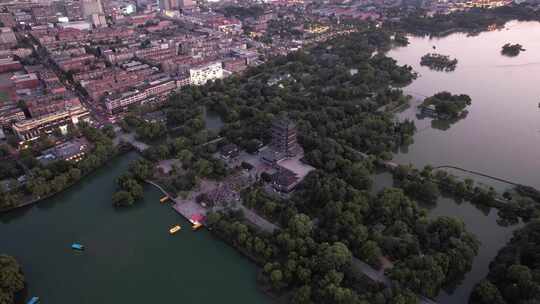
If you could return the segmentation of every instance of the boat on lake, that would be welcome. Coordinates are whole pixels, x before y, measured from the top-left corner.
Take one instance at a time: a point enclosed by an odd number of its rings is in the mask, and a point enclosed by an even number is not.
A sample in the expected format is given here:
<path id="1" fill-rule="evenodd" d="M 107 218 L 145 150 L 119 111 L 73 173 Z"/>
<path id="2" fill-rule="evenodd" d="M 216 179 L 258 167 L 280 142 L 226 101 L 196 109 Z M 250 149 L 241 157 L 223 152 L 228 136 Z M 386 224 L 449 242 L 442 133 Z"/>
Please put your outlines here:
<path id="1" fill-rule="evenodd" d="M 171 235 L 176 233 L 181 230 L 181 226 L 180 225 L 177 225 L 173 226 L 173 227 L 169 229 L 169 232 Z"/>
<path id="2" fill-rule="evenodd" d="M 166 202 L 169 198 L 168 196 L 165 196 L 160 199 L 160 203 L 162 203 Z"/>
<path id="3" fill-rule="evenodd" d="M 40 301 L 39 297 L 33 297 L 26 303 L 29 304 L 35 304 L 39 303 L 39 299 Z"/>
<path id="4" fill-rule="evenodd" d="M 194 223 L 192 227 L 192 230 L 195 230 L 193 231 L 197 230 L 203 226 L 202 224 L 197 222 L 198 223 Z"/>
<path id="5" fill-rule="evenodd" d="M 76 243 L 73 243 L 71 246 L 72 249 L 82 251 L 85 249 L 84 245 Z"/>

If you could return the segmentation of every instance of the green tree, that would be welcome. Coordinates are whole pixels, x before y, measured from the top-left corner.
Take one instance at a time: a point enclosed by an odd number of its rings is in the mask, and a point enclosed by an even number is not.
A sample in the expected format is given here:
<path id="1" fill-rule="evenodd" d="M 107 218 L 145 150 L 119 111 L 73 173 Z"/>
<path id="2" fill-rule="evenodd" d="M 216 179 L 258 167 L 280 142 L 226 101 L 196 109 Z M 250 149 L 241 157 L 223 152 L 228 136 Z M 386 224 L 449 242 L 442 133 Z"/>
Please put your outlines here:
<path id="1" fill-rule="evenodd" d="M 24 287 L 24 277 L 22 273 L 21 268 L 17 261 L 13 257 L 6 255 L 0 255 L 0 304 L 9 304 L 13 303 L 15 293 L 21 291 Z"/>

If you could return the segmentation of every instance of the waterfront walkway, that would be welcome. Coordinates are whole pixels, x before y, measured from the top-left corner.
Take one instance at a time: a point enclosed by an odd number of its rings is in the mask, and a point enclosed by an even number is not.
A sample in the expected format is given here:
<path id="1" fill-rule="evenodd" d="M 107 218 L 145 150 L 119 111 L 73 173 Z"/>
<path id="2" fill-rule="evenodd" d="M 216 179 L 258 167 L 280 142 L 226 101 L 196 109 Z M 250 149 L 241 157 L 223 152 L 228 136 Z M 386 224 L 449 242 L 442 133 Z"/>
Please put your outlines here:
<path id="1" fill-rule="evenodd" d="M 522 186 L 521 184 L 506 179 L 500 178 L 486 174 L 476 171 L 466 169 L 455 166 L 449 165 L 442 165 L 444 166 L 438 166 L 433 168 L 436 169 L 452 169 L 480 176 L 492 179 L 501 182 L 509 184 L 515 186 Z"/>

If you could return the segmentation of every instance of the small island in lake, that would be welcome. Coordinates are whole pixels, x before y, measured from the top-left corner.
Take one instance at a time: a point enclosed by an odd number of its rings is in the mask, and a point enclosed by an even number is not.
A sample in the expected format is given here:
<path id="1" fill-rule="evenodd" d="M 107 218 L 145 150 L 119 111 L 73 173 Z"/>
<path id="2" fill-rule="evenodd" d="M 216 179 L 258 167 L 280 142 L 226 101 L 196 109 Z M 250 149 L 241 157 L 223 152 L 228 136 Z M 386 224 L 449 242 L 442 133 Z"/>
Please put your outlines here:
<path id="1" fill-rule="evenodd" d="M 513 44 L 507 43 L 502 47 L 501 54 L 503 55 L 511 57 L 514 57 L 520 54 L 520 52 L 525 51 L 525 50 L 522 45 L 518 44 Z"/>
<path id="2" fill-rule="evenodd" d="M 25 279 L 20 266 L 18 262 L 12 257 L 4 254 L 0 254 L 0 303 L 15 303 L 15 294 L 21 291 L 24 287 L 24 283 Z"/>
<path id="3" fill-rule="evenodd" d="M 453 121 L 465 117 L 467 113 L 466 108 L 467 106 L 471 105 L 471 97 L 465 94 L 455 95 L 448 92 L 440 92 L 425 99 L 419 107 L 421 110 L 423 115 L 443 120 Z"/>
<path id="4" fill-rule="evenodd" d="M 399 46 L 405 46 L 409 45 L 410 41 L 409 43 L 408 37 L 404 34 L 400 32 L 397 32 L 394 36 L 394 43 Z"/>
<path id="5" fill-rule="evenodd" d="M 422 66 L 426 66 L 433 70 L 451 72 L 449 71 L 454 71 L 457 65 L 458 61 L 457 59 L 452 59 L 448 56 L 435 53 L 428 53 L 422 57 L 420 63 Z"/>

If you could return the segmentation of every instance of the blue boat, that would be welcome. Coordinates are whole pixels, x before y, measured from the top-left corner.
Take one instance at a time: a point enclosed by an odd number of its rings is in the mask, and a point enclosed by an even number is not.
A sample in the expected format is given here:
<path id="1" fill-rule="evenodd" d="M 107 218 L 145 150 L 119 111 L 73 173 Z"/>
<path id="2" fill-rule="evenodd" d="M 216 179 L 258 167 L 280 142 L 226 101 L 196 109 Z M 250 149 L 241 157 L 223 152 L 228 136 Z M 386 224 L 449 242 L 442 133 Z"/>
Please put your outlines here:
<path id="1" fill-rule="evenodd" d="M 26 303 L 29 304 L 35 304 L 39 303 L 39 297 L 33 297 Z"/>
<path id="2" fill-rule="evenodd" d="M 76 250 L 80 250 L 80 251 L 84 250 L 84 245 L 76 243 L 74 243 L 71 245 L 72 249 Z"/>

